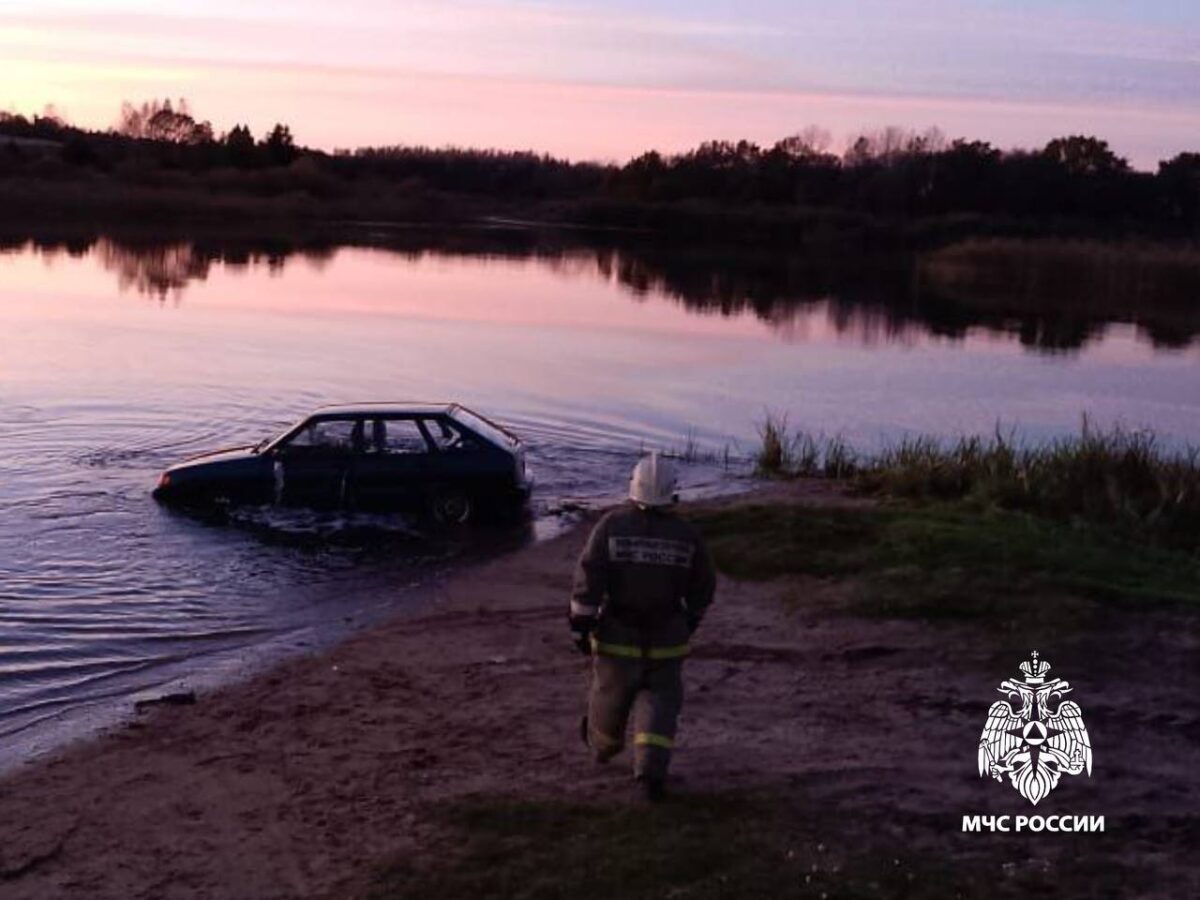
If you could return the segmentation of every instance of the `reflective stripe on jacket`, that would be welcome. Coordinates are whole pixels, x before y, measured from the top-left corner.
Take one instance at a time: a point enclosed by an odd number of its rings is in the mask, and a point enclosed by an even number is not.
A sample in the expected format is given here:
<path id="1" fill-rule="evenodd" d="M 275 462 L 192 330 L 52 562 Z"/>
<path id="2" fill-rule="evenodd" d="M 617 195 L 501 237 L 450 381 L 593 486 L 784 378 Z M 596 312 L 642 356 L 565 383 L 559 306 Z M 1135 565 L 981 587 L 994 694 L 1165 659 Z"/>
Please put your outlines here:
<path id="1" fill-rule="evenodd" d="M 689 637 L 712 601 L 715 588 L 715 575 L 709 554 L 698 532 L 688 523 L 668 511 L 643 509 L 631 504 L 606 514 L 596 525 L 579 560 L 571 602 L 571 625 L 577 631 L 592 630 L 594 650 L 604 655 L 636 658 L 665 659 L 685 656 Z"/>

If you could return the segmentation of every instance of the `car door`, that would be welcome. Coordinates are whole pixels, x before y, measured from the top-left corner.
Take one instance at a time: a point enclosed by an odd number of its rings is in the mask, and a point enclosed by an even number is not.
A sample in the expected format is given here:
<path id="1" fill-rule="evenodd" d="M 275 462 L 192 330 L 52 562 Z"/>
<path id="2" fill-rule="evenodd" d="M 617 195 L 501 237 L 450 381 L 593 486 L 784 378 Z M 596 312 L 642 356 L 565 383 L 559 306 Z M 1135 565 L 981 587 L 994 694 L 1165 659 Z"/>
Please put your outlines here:
<path id="1" fill-rule="evenodd" d="M 427 475 L 431 447 L 424 432 L 414 417 L 377 417 L 365 421 L 362 446 L 355 456 L 350 478 L 355 506 L 363 509 L 383 511 L 417 511 L 424 501 L 424 481 Z"/>
<path id="2" fill-rule="evenodd" d="M 329 418 L 310 421 L 275 451 L 275 485 L 278 501 L 286 505 L 326 509 L 341 507 L 347 499 L 348 476 L 356 447 L 362 443 L 363 422 L 355 418 Z"/>
<path id="3" fill-rule="evenodd" d="M 486 482 L 490 474 L 489 463 L 493 462 L 487 446 L 448 417 L 440 416 L 430 416 L 423 419 L 422 423 L 434 446 L 436 456 L 430 468 L 431 479 L 445 485 L 470 492 L 479 485 Z"/>

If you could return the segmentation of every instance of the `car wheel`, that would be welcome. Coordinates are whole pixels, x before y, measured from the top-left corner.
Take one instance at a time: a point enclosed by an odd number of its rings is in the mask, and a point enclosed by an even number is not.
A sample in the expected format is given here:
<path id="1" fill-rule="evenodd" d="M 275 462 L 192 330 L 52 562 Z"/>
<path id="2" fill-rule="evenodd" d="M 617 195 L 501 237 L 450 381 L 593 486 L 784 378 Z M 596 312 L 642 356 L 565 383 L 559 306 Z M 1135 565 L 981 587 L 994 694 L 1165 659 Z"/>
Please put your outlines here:
<path id="1" fill-rule="evenodd" d="M 431 506 L 434 520 L 442 525 L 464 525 L 472 518 L 473 508 L 470 498 L 464 493 L 457 491 L 447 491 L 434 494 Z"/>

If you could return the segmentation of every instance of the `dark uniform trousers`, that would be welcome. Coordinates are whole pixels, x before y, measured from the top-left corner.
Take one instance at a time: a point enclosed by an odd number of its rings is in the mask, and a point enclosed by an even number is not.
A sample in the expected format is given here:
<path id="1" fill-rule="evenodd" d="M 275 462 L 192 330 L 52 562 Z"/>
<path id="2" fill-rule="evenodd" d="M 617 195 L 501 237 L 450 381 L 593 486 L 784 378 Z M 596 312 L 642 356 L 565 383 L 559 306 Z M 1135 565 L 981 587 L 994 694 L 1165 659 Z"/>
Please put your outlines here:
<path id="1" fill-rule="evenodd" d="M 593 658 L 593 680 L 588 703 L 589 741 L 599 761 L 605 761 L 621 751 L 631 712 L 633 717 L 634 773 L 639 777 L 661 778 L 666 776 L 677 728 L 677 721 L 684 698 L 681 659 L 636 659 L 596 654 Z"/>

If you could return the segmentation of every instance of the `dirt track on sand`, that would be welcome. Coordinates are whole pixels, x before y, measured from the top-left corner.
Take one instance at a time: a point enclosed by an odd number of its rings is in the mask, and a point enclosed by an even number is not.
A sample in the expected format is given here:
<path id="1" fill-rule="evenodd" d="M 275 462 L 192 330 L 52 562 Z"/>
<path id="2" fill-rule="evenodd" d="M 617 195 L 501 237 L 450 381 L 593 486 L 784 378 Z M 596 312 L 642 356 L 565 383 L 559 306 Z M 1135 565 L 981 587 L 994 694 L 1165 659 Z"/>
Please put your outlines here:
<path id="1" fill-rule="evenodd" d="M 382 861 L 440 846 L 445 838 L 428 813 L 443 799 L 490 793 L 588 800 L 626 796 L 628 769 L 590 766 L 575 738 L 586 664 L 570 651 L 563 619 L 572 566 L 585 534 L 582 529 L 447 580 L 430 615 L 394 621 L 356 636 L 328 653 L 288 663 L 253 681 L 204 696 L 196 706 L 158 709 L 134 724 L 15 772 L 0 784 L 0 898 L 250 898 L 355 896 Z M 1200 897 L 1197 756 L 1200 684 L 1195 616 L 1093 612 L 1068 631 L 1050 617 L 1016 618 L 1007 626 L 865 619 L 845 611 L 852 584 L 803 579 L 751 584 L 724 580 L 685 675 L 689 693 L 675 769 L 680 792 L 755 788 L 802 795 L 840 823 L 830 842 L 898 839 L 917 854 L 994 869 L 998 881 L 1033 868 L 1049 872 L 1067 856 L 1119 857 L 1138 896 Z M 962 815 L 1034 813 L 1010 788 L 976 777 L 976 743 L 995 690 L 1035 646 L 1074 687 L 1095 747 L 1095 772 L 1062 784 L 1035 812 L 1106 815 L 1106 835 L 962 835 Z M 781 492 L 793 501 L 818 504 L 845 502 L 821 485 L 799 485 Z"/>

